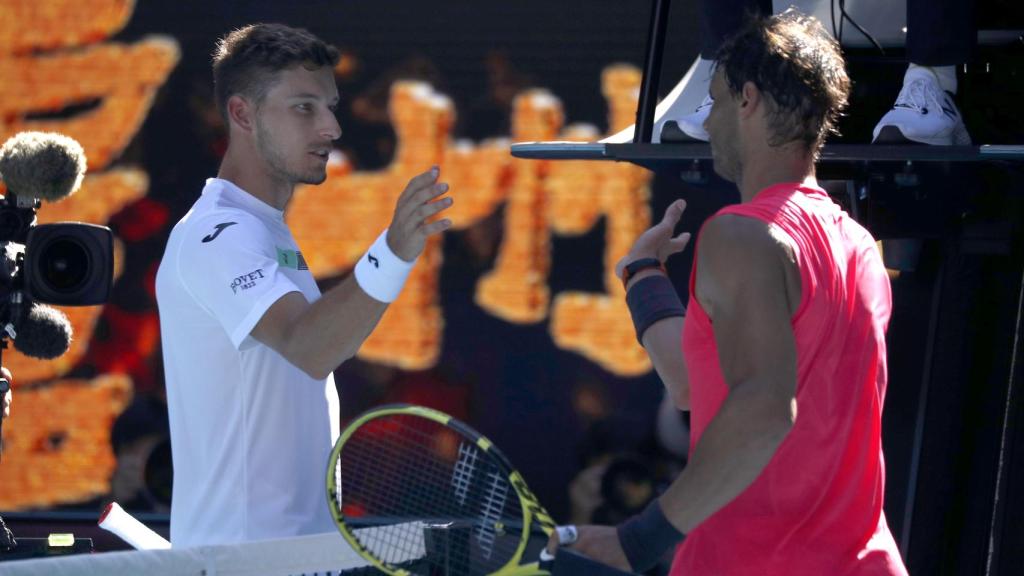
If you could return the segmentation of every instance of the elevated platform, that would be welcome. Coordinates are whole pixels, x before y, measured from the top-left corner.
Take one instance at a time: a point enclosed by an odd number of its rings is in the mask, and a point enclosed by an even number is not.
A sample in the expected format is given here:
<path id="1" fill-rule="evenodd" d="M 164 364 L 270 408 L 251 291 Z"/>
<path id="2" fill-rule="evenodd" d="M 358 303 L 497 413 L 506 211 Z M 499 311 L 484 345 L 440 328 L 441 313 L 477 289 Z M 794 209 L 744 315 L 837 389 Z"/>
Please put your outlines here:
<path id="1" fill-rule="evenodd" d="M 852 177 L 865 171 L 900 171 L 916 164 L 941 164 L 983 162 L 1024 162 L 1024 145 L 936 146 L 908 145 L 834 144 L 825 146 L 818 163 L 822 179 Z M 657 172 L 677 171 L 682 174 L 692 172 L 695 166 L 710 168 L 711 155 L 710 146 L 705 143 L 663 143 L 531 142 L 512 144 L 511 152 L 514 157 L 525 159 L 568 160 L 606 160 L 630 162 Z"/>

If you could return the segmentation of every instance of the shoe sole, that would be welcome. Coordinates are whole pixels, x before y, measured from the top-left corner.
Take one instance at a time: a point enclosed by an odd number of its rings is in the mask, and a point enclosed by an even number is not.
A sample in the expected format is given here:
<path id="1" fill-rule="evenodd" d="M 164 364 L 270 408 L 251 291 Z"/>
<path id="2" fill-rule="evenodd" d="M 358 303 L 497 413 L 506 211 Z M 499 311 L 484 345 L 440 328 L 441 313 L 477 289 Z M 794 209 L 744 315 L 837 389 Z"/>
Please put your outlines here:
<path id="1" fill-rule="evenodd" d="M 889 125 L 882 127 L 878 134 L 872 141 L 873 144 L 908 145 L 961 145 L 965 146 L 971 144 L 971 139 L 965 127 L 961 124 L 956 128 L 952 134 L 945 138 L 923 139 L 912 139 L 907 137 L 897 126 Z"/>
<path id="2" fill-rule="evenodd" d="M 660 137 L 663 143 L 672 142 L 707 142 L 707 139 L 702 139 L 683 130 L 677 122 L 673 121 L 668 121 L 663 125 Z"/>

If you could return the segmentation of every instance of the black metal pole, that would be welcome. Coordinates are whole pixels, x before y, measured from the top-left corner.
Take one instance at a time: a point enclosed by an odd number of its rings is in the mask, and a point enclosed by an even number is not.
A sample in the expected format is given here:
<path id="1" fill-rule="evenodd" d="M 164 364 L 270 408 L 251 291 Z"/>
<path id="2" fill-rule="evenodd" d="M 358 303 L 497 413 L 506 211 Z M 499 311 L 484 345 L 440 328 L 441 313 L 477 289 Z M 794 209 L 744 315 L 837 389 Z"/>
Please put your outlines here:
<path id="1" fill-rule="evenodd" d="M 904 516 L 899 546 L 904 561 L 909 563 L 913 521 L 924 439 L 925 422 L 928 410 L 929 390 L 933 374 L 935 360 L 934 356 L 941 314 L 943 309 L 944 284 L 946 283 L 947 261 L 954 256 L 948 245 L 944 245 L 933 291 L 921 382 L 917 404 L 917 410 L 910 466 L 907 483 L 907 490 L 904 508 Z"/>
<path id="2" fill-rule="evenodd" d="M 988 552 L 986 560 L 985 576 L 995 576 L 1001 574 L 1002 558 L 1002 541 L 1006 520 L 1009 484 L 1007 467 L 1014 456 L 1013 441 L 1013 434 L 1016 424 L 1016 407 L 1018 387 L 1021 378 L 1022 364 L 1021 356 L 1024 351 L 1024 277 L 1022 277 L 1018 294 L 1018 305 L 1016 315 L 1014 342 L 1008 381 L 1005 409 L 1000 444 L 993 504 L 993 509 L 989 533 Z"/>
<path id="3" fill-rule="evenodd" d="M 634 143 L 650 143 L 652 139 L 654 119 L 661 68 L 664 42 L 670 6 L 670 0 L 653 0 L 653 8 L 651 17 L 643 73 L 640 90 L 636 121 L 634 129 Z"/>

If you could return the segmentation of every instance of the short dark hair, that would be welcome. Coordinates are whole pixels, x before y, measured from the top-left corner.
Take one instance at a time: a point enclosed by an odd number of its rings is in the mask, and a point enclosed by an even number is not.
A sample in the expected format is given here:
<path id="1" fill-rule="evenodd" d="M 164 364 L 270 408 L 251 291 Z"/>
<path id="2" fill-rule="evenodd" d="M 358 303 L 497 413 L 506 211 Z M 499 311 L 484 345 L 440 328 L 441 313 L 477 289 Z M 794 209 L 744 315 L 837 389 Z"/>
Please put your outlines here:
<path id="1" fill-rule="evenodd" d="M 313 71 L 325 66 L 335 67 L 341 55 L 337 48 L 324 42 L 305 29 L 294 28 L 279 24 L 261 24 L 249 25 L 233 31 L 218 41 L 213 57 L 213 71 L 215 95 L 218 109 L 227 122 L 227 100 L 234 94 L 243 94 L 258 103 L 263 99 L 277 72 L 299 64 Z"/>
<path id="2" fill-rule="evenodd" d="M 753 82 L 763 94 L 768 96 L 768 124 L 773 133 L 769 140 L 769 145 L 776 146 L 793 141 L 802 141 L 816 157 L 829 133 L 838 134 L 836 123 L 847 103 L 851 85 L 839 46 L 817 19 L 791 8 L 780 14 L 767 17 L 751 16 L 744 27 L 724 43 L 717 55 L 717 67 L 722 68 L 730 93 L 738 95 L 746 82 Z"/>

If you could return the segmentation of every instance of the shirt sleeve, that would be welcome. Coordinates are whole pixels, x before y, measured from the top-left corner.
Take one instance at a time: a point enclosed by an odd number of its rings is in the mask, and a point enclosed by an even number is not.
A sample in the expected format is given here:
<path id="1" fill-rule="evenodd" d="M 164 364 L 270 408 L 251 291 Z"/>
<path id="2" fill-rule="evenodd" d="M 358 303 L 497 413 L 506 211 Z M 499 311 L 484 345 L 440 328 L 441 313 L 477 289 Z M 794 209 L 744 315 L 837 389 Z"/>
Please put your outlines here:
<path id="1" fill-rule="evenodd" d="M 234 346 L 239 349 L 268 308 L 288 292 L 302 292 L 280 269 L 277 258 L 277 251 L 271 234 L 259 220 L 251 215 L 239 212 L 211 215 L 194 222 L 185 235 L 178 261 L 178 276 L 193 299 L 221 324 Z"/>

